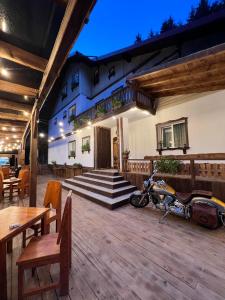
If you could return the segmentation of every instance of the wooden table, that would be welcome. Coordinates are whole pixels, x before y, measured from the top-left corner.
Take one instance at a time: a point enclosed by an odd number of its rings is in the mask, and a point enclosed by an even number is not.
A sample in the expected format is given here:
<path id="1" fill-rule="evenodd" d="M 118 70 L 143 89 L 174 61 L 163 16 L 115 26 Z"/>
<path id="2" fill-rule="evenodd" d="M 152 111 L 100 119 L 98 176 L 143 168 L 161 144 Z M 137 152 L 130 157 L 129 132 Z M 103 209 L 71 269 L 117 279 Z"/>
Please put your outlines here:
<path id="1" fill-rule="evenodd" d="M 21 180 L 21 179 L 14 177 L 10 177 L 12 178 L 6 179 L 3 180 L 3 184 L 9 185 L 10 189 L 9 200 L 12 201 L 13 197 L 13 185 L 14 185 L 20 182 Z"/>
<path id="2" fill-rule="evenodd" d="M 13 237 L 21 233 L 32 225 L 36 223 L 37 221 L 41 220 L 42 228 L 42 233 L 45 234 L 46 221 L 47 213 L 49 210 L 49 208 L 22 207 L 12 206 L 7 208 L 0 210 L 0 300 L 7 300 L 7 282 L 6 259 L 6 252 L 7 242 L 11 241 Z M 9 227 L 12 224 L 20 224 L 20 227 L 10 230 Z"/>

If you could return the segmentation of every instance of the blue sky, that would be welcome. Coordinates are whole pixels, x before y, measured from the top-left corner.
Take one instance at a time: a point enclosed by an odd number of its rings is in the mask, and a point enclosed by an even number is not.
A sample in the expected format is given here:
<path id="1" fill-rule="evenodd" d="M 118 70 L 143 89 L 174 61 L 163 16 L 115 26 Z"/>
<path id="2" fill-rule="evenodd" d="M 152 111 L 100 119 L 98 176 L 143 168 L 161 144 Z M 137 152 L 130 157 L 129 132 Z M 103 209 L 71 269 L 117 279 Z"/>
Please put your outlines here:
<path id="1" fill-rule="evenodd" d="M 188 16 L 191 6 L 195 6 L 200 1 L 196 0 L 117 0 L 98 0 L 96 5 L 91 14 L 89 22 L 83 29 L 71 52 L 78 51 L 86 55 L 99 56 L 130 45 L 134 43 L 135 37 L 139 31 L 143 38 L 146 38 L 150 30 L 159 31 L 163 21 L 170 16 L 173 16 L 176 22 L 185 22 Z"/>

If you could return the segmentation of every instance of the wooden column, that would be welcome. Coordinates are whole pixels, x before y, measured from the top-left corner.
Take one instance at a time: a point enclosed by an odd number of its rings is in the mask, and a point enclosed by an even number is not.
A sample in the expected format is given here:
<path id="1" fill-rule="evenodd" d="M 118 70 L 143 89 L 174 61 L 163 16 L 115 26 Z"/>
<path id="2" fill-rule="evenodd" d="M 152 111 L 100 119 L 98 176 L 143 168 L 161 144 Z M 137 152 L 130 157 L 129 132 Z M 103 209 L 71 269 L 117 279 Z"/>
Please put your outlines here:
<path id="1" fill-rule="evenodd" d="M 196 178 L 195 169 L 195 164 L 194 159 L 191 159 L 190 162 L 190 169 L 191 179 L 192 189 L 196 188 L 195 187 L 195 178 L 196 180 L 195 176 Z"/>
<path id="2" fill-rule="evenodd" d="M 38 155 L 37 153 L 38 149 L 37 144 L 38 146 L 38 126 L 37 122 L 38 118 L 38 110 L 37 105 L 36 105 L 32 113 L 30 127 L 31 125 L 30 140 L 30 200 L 29 204 L 32 208 L 36 206 L 37 194 L 37 163 Z"/>

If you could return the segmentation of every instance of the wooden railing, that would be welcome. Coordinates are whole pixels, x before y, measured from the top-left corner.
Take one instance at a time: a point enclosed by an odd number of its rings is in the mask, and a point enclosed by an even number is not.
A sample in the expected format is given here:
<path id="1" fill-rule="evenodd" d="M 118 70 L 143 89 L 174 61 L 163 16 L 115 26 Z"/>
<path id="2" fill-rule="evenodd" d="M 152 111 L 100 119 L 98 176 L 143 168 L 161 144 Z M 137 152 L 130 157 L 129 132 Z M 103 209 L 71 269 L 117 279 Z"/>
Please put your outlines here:
<path id="1" fill-rule="evenodd" d="M 126 163 L 126 171 L 128 172 L 140 174 L 146 174 L 150 175 L 152 173 L 153 165 L 154 161 L 160 160 L 162 158 L 172 159 L 181 161 L 181 166 L 179 172 L 175 175 L 187 175 L 191 177 L 192 184 L 194 185 L 197 176 L 202 177 L 221 179 L 225 180 L 225 153 L 211 153 L 207 154 L 201 154 L 179 155 L 157 156 L 147 156 L 143 159 L 129 159 Z M 211 163 L 211 161 L 218 161 L 215 163 Z"/>
<path id="2" fill-rule="evenodd" d="M 79 115 L 75 118 L 75 129 L 78 129 L 79 127 L 86 126 L 89 121 L 94 121 L 95 119 L 102 118 L 105 116 L 109 116 L 112 114 L 121 112 L 129 106 L 135 105 L 143 109 L 151 111 L 152 106 L 150 98 L 139 91 L 134 90 L 132 87 L 128 86 L 114 93 L 109 97 L 99 102 L 93 107 L 87 110 Z"/>

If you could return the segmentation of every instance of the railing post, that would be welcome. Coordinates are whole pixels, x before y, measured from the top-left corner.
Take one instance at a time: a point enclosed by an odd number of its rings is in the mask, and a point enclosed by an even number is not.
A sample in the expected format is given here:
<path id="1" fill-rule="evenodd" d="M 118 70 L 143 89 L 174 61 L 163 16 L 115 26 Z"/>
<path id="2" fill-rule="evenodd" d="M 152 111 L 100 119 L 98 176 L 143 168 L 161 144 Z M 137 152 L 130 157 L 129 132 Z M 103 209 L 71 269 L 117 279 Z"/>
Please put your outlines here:
<path id="1" fill-rule="evenodd" d="M 195 163 L 194 159 L 191 159 L 190 162 L 190 171 L 191 179 L 192 189 L 195 188 L 195 182 L 196 178 L 195 169 Z"/>

